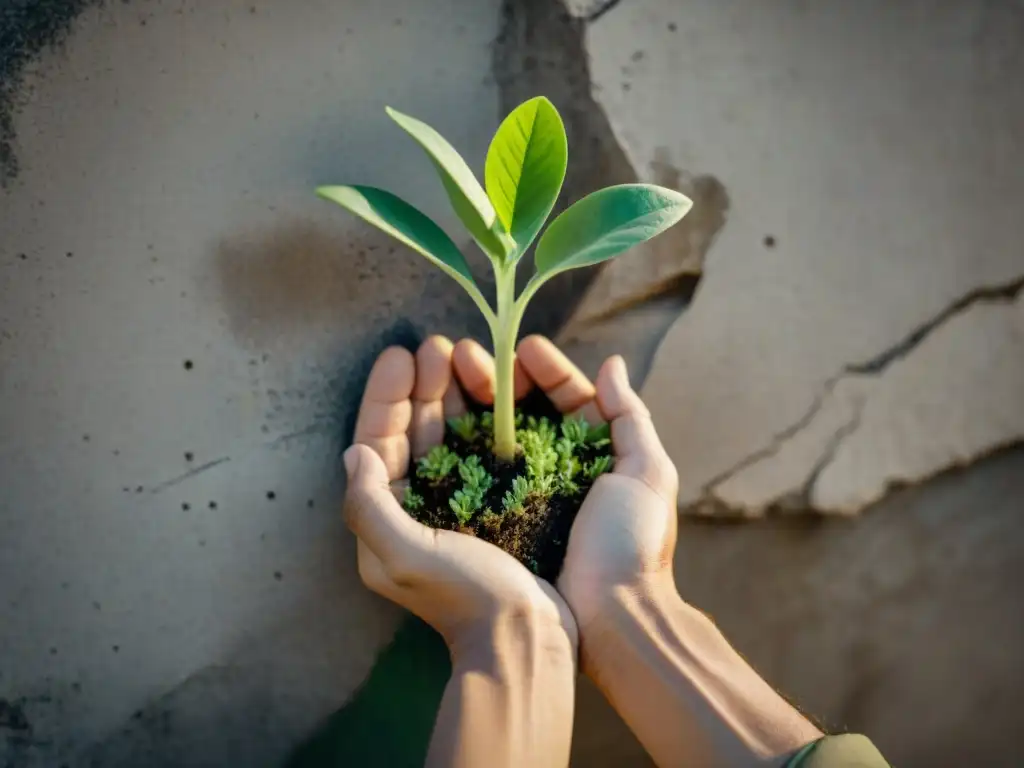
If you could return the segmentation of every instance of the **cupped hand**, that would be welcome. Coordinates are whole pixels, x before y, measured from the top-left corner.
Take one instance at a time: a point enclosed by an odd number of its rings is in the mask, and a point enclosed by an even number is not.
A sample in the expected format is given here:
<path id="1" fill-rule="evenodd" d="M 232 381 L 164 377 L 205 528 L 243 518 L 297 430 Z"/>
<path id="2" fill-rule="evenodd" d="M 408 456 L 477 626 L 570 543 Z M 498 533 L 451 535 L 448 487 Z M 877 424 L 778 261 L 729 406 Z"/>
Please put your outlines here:
<path id="1" fill-rule="evenodd" d="M 425 341 L 414 356 L 403 348 L 391 347 L 379 356 L 370 374 L 358 416 L 353 444 L 344 455 L 348 479 L 344 509 L 347 523 L 357 538 L 359 571 L 363 581 L 372 590 L 408 609 L 436 629 L 445 639 L 454 654 L 467 643 L 484 642 L 495 625 L 502 622 L 549 627 L 564 632 L 575 649 L 577 628 L 568 607 L 552 586 L 533 575 L 513 557 L 485 541 L 460 533 L 429 528 L 413 520 L 397 501 L 391 485 L 405 478 L 411 459 L 418 458 L 443 439 L 446 420 L 466 410 L 455 377 L 471 395 L 486 394 L 487 378 L 486 361 L 475 355 L 453 357 L 454 347 L 448 339 L 436 336 Z M 521 372 L 517 376 L 521 389 L 526 383 Z"/>
<path id="2" fill-rule="evenodd" d="M 588 625 L 622 593 L 640 593 L 661 589 L 673 589 L 672 562 L 677 532 L 677 471 L 661 444 L 646 406 L 631 387 L 624 359 L 615 355 L 604 362 L 593 384 L 549 339 L 530 335 L 517 346 L 517 398 L 535 383 L 562 413 L 579 413 L 591 423 L 609 422 L 615 459 L 613 471 L 599 477 L 588 493 L 571 530 L 566 558 L 557 586 L 575 616 L 586 646 Z M 480 346 L 463 340 L 455 349 L 455 361 L 473 369 L 479 381 L 493 381 L 493 360 Z M 477 396 L 485 403 L 493 399 L 493 390 L 480 383 Z"/>

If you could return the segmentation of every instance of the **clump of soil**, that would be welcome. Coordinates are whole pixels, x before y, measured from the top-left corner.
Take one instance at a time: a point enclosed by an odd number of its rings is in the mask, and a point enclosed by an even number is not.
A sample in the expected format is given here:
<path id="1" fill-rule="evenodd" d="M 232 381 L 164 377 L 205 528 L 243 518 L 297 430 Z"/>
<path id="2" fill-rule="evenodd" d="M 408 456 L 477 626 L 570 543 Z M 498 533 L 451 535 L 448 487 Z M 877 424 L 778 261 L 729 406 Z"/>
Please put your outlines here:
<path id="1" fill-rule="evenodd" d="M 527 408 L 527 414 L 517 410 L 517 455 L 513 462 L 500 461 L 492 452 L 492 415 L 490 411 L 475 412 L 449 423 L 444 444 L 412 467 L 404 505 L 412 517 L 429 526 L 474 535 L 506 551 L 539 576 L 553 583 L 557 577 L 566 553 L 570 529 L 588 490 L 599 475 L 611 468 L 611 446 L 606 425 L 592 426 L 581 420 L 537 415 L 538 408 Z M 462 496 L 461 516 L 457 511 Z"/>

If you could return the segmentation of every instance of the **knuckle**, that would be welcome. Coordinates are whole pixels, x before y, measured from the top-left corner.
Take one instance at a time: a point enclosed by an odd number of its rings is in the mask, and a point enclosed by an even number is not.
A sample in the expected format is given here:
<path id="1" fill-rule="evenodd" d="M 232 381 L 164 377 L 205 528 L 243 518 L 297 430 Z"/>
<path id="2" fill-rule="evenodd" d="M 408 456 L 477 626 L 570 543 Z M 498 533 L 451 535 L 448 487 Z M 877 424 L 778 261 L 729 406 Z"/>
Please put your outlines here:
<path id="1" fill-rule="evenodd" d="M 647 457 L 642 468 L 643 476 L 648 485 L 674 503 L 678 488 L 678 473 L 676 467 L 662 451 L 658 454 Z"/>

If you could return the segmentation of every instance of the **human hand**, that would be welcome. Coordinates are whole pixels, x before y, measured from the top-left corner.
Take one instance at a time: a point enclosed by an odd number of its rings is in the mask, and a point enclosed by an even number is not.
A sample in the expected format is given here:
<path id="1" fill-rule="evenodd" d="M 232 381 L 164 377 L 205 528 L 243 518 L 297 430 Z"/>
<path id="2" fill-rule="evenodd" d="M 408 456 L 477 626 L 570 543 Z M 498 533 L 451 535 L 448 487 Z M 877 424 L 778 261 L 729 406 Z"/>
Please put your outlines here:
<path id="1" fill-rule="evenodd" d="M 516 352 L 521 377 L 537 384 L 562 413 L 580 412 L 589 422 L 604 420 L 610 423 L 615 464 L 613 471 L 600 476 L 589 491 L 574 522 L 558 586 L 580 627 L 580 664 L 659 765 L 780 765 L 801 747 L 821 737 L 821 733 L 750 668 L 707 617 L 681 599 L 673 583 L 672 560 L 677 532 L 676 499 L 679 478 L 657 435 L 646 407 L 630 386 L 624 361 L 618 356 L 606 360 L 593 385 L 549 340 L 535 335 L 523 340 Z M 456 347 L 457 361 L 471 351 L 480 359 L 487 353 Z"/>
<path id="2" fill-rule="evenodd" d="M 579 413 L 591 423 L 609 422 L 615 459 L 614 471 L 600 476 L 588 493 L 571 530 L 567 554 L 557 586 L 575 616 L 585 644 L 587 626 L 621 593 L 646 593 L 657 588 L 675 590 L 672 580 L 672 560 L 676 539 L 677 471 L 661 445 L 646 407 L 630 385 L 625 364 L 620 356 L 610 357 L 601 368 L 594 385 L 550 340 L 539 335 L 525 338 L 517 347 L 517 399 L 535 383 L 562 413 Z M 493 398 L 493 359 L 474 341 L 461 341 L 455 349 L 455 361 L 476 383 L 475 397 L 488 404 Z"/>
<path id="3" fill-rule="evenodd" d="M 576 626 L 568 607 L 552 586 L 533 575 L 514 558 L 489 543 L 461 533 L 430 528 L 413 520 L 397 501 L 389 485 L 407 476 L 410 458 L 418 458 L 443 439 L 446 420 L 466 410 L 455 376 L 474 397 L 486 387 L 477 355 L 461 355 L 453 362 L 453 344 L 447 339 L 435 335 L 423 343 L 415 355 L 395 346 L 381 353 L 370 374 L 358 416 L 353 445 L 344 454 L 348 478 L 344 517 L 357 539 L 360 577 L 369 588 L 411 611 L 436 629 L 445 639 L 454 656 L 470 645 L 492 643 L 496 626 L 538 629 L 550 646 L 566 646 L 574 655 L 577 641 Z"/>
<path id="4" fill-rule="evenodd" d="M 647 408 L 630 384 L 626 364 L 620 356 L 607 359 L 596 377 L 595 402 L 602 417 L 610 424 L 615 463 L 612 472 L 601 475 L 585 498 L 572 529 L 558 588 L 576 617 L 581 632 L 623 597 L 652 597 L 662 593 L 675 594 L 672 566 L 677 533 L 678 472 L 661 444 Z"/>

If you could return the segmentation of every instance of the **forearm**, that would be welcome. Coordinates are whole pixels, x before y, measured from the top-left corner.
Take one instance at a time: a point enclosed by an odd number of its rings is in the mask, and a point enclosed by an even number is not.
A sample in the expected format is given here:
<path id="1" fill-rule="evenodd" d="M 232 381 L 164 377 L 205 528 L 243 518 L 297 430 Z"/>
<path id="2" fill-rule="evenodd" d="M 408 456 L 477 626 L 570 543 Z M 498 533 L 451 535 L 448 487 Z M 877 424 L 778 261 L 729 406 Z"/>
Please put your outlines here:
<path id="1" fill-rule="evenodd" d="M 560 627 L 537 627 L 522 618 L 500 621 L 473 638 L 462 640 L 452 648 L 453 673 L 444 695 L 432 738 L 427 764 L 431 766 L 531 766 L 561 768 L 568 764 L 575 694 L 575 646 Z"/>
<path id="2" fill-rule="evenodd" d="M 615 596 L 608 609 L 588 628 L 583 628 L 582 660 L 584 671 L 592 677 L 653 758 L 662 767 L 678 765 L 780 766 L 799 747 L 820 737 L 822 733 L 765 683 L 731 646 L 708 618 L 683 602 L 670 582 L 637 594 L 625 592 Z"/>

